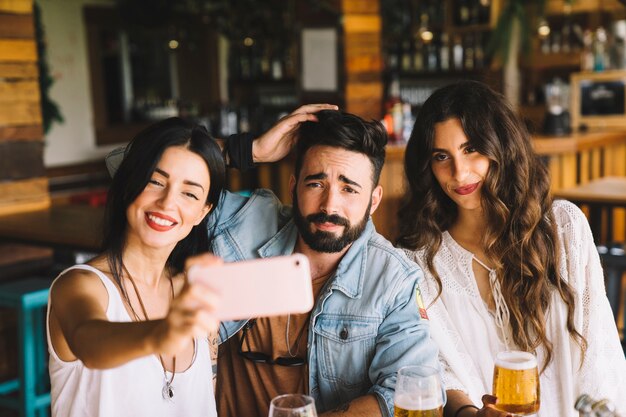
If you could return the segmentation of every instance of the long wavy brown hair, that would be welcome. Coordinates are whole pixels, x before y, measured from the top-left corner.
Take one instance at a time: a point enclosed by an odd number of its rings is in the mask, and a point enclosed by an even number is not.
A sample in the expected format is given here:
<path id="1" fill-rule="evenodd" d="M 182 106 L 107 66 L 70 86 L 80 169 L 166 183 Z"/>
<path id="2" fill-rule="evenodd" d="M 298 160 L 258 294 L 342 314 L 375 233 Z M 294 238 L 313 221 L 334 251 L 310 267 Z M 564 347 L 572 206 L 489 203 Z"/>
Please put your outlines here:
<path id="1" fill-rule="evenodd" d="M 398 215 L 403 229 L 398 240 L 398 245 L 415 250 L 424 249 L 427 267 L 437 281 L 439 298 L 442 290 L 441 280 L 435 269 L 433 260 L 442 243 L 442 233 L 455 223 L 457 216 L 457 206 L 443 191 L 431 170 L 432 153 L 436 124 L 454 118 L 459 119 L 471 146 L 491 161 L 482 187 L 481 204 L 487 225 L 482 238 L 483 251 L 495 268 L 504 298 L 511 314 L 509 326 L 513 340 L 519 348 L 532 352 L 542 345 L 547 353 L 543 369 L 553 358 L 553 345 L 546 335 L 545 322 L 552 292 L 557 291 L 567 308 L 567 329 L 570 335 L 579 345 L 584 356 L 586 341 L 574 324 L 575 305 L 573 292 L 565 280 L 559 276 L 558 243 L 557 228 L 551 208 L 550 179 L 546 166 L 533 151 L 529 134 L 524 124 L 503 97 L 485 85 L 475 81 L 463 81 L 439 89 L 431 95 L 420 110 L 405 152 L 405 171 L 409 189 Z"/>

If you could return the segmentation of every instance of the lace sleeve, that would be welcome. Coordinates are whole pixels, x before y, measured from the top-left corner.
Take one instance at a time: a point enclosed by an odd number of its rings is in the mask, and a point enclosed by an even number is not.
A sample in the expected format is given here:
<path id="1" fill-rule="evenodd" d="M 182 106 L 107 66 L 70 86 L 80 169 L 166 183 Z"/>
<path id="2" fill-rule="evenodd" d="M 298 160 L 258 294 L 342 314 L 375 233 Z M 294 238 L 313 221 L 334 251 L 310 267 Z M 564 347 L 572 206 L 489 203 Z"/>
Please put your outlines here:
<path id="1" fill-rule="evenodd" d="M 620 343 L 614 318 L 606 294 L 602 268 L 589 225 L 583 213 L 571 203 L 559 202 L 556 213 L 560 224 L 560 233 L 564 252 L 563 257 L 566 261 L 561 266 L 561 275 L 567 277 L 570 287 L 574 290 L 577 301 L 576 324 L 578 329 L 586 339 L 587 347 L 582 364 L 578 355 L 578 363 L 571 363 L 573 367 L 579 368 L 577 373 L 578 377 L 574 385 L 579 388 L 579 393 L 586 393 L 596 398 L 609 398 L 615 403 L 622 415 L 626 410 L 626 363 Z M 572 349 L 581 350 L 576 344 Z"/>

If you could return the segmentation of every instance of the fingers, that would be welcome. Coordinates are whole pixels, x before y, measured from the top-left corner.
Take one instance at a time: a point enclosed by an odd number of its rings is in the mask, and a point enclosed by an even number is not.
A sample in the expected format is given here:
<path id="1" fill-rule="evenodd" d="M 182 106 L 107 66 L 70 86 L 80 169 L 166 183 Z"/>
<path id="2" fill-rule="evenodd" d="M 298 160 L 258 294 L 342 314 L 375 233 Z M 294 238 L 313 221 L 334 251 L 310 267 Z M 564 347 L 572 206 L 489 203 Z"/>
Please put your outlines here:
<path id="1" fill-rule="evenodd" d="M 498 398 L 494 396 L 489 394 L 484 394 L 481 399 L 483 403 L 483 405 L 492 405 L 496 404 L 497 399 Z"/>
<path id="2" fill-rule="evenodd" d="M 190 257 L 186 260 L 185 265 L 185 270 L 188 276 L 189 271 L 192 267 L 201 266 L 215 266 L 220 265 L 223 263 L 222 259 L 212 254 L 207 252 L 202 254 Z"/>
<path id="3" fill-rule="evenodd" d="M 481 399 L 483 403 L 483 407 L 477 414 L 478 416 L 493 417 L 511 417 L 513 416 L 505 411 L 499 410 L 494 406 L 497 402 L 497 397 L 493 396 L 494 395 L 484 394 Z"/>
<path id="4" fill-rule="evenodd" d="M 309 113 L 315 113 L 322 110 L 338 110 L 339 108 L 338 106 L 329 104 L 308 104 L 300 107 L 291 113 L 292 115 L 296 114 Z"/>

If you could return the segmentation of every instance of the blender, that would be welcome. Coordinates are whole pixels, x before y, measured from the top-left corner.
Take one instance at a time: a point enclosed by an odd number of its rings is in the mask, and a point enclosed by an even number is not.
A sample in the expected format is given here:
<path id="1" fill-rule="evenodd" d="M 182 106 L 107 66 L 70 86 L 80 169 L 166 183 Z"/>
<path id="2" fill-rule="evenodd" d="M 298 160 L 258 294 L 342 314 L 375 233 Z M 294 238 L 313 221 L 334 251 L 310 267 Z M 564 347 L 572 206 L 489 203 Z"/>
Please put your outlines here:
<path id="1" fill-rule="evenodd" d="M 563 135 L 571 133 L 569 106 L 569 85 L 564 83 L 560 78 L 555 78 L 553 81 L 545 85 L 546 111 L 543 127 L 543 133 L 550 135 Z"/>

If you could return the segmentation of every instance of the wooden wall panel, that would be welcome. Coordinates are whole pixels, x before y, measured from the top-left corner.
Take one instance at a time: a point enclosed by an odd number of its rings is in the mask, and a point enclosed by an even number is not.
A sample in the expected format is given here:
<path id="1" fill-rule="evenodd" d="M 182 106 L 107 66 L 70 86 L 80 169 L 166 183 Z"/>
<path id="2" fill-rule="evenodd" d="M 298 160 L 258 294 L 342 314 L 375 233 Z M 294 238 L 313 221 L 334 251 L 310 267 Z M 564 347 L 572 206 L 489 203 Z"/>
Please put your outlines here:
<path id="1" fill-rule="evenodd" d="M 33 0 L 0 0 L 0 12 L 12 13 L 21 14 L 28 14 L 32 13 L 33 9 Z"/>
<path id="2" fill-rule="evenodd" d="M 32 141 L 10 141 L 0 142 L 0 176 L 4 181 L 11 180 L 19 180 L 44 176 L 45 172 L 43 164 L 43 142 L 40 140 Z"/>
<path id="3" fill-rule="evenodd" d="M 33 178 L 25 180 L 0 183 L 0 212 L 0 216 L 6 214 L 14 213 L 20 211 L 28 211 L 44 209 L 50 206 L 50 200 L 48 190 L 48 179 L 44 177 L 42 178 Z"/>
<path id="4" fill-rule="evenodd" d="M 344 13 L 353 14 L 379 14 L 379 1 L 363 0 L 344 0 L 343 5 L 343 9 Z"/>
<path id="5" fill-rule="evenodd" d="M 37 61 L 37 50 L 34 35 L 33 4 L 32 0 L 0 0 L 0 215 L 22 211 L 46 208 L 50 205 L 48 186 L 43 161 L 43 135 Z"/>
<path id="6" fill-rule="evenodd" d="M 15 102 L 31 102 L 40 103 L 40 91 L 38 81 L 28 81 L 4 82 L 0 81 L 0 102 L 6 103 Z"/>
<path id="7" fill-rule="evenodd" d="M 36 44 L 34 40 L 8 39 L 0 39 L 0 61 L 25 62 L 36 62 L 37 56 Z"/>
<path id="8" fill-rule="evenodd" d="M 40 140 L 43 136 L 43 127 L 40 125 L 31 125 L 29 126 L 0 126 L 0 142 L 6 141 L 25 140 Z"/>
<path id="9" fill-rule="evenodd" d="M 23 15 L 15 15 L 0 13 L 0 38 L 26 38 L 33 39 L 35 36 L 34 24 L 32 15 L 27 14 Z"/>
<path id="10" fill-rule="evenodd" d="M 40 103 L 36 102 L 29 102 L 7 103 L 0 101 L 0 125 L 25 125 L 42 124 L 41 114 Z"/>
<path id="11" fill-rule="evenodd" d="M 37 64 L 28 62 L 22 63 L 0 62 L 0 78 L 9 79 L 34 79 L 38 78 L 38 71 Z M 3 59 L 0 57 L 0 61 Z"/>
<path id="12" fill-rule="evenodd" d="M 382 111 L 383 89 L 381 79 L 381 74 L 383 66 L 382 58 L 381 31 L 382 24 L 379 11 L 380 5 L 380 0 L 342 0 L 341 4 L 343 16 L 342 17 L 344 34 L 343 39 L 345 87 L 345 103 L 347 111 L 368 119 L 381 119 Z"/>

